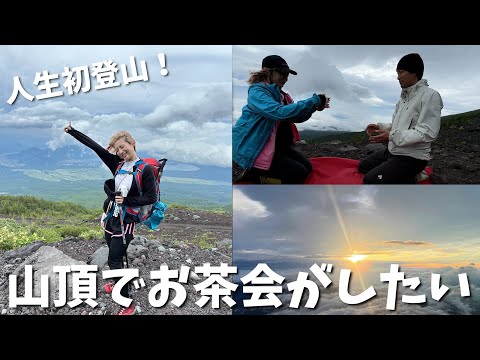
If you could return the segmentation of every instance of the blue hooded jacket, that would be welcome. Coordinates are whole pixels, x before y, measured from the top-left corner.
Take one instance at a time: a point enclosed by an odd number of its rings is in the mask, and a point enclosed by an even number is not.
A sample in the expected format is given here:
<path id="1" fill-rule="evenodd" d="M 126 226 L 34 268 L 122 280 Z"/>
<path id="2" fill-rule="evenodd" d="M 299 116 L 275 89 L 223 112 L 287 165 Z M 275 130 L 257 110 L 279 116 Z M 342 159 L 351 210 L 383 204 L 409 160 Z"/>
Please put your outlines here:
<path id="1" fill-rule="evenodd" d="M 308 120 L 315 111 L 322 105 L 320 97 L 315 93 L 311 98 L 287 105 L 281 104 L 281 96 L 280 87 L 275 84 L 256 83 L 251 85 L 248 90 L 248 99 L 247 104 L 243 107 L 241 116 L 233 127 L 232 134 L 233 160 L 241 167 L 245 169 L 250 169 L 269 137 L 275 125 L 275 121 L 292 121 L 296 123 L 300 123 Z"/>

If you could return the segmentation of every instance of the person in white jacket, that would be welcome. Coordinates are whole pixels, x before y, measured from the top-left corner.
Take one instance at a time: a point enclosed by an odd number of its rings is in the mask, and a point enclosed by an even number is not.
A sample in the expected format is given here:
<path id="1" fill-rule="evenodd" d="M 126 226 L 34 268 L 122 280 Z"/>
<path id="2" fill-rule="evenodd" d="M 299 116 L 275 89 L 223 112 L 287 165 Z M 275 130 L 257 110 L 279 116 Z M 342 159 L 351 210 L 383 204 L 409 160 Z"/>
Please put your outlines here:
<path id="1" fill-rule="evenodd" d="M 402 89 L 401 96 L 393 114 L 392 123 L 369 124 L 365 129 L 371 143 L 388 143 L 387 149 L 378 151 L 368 156 L 359 163 L 359 172 L 365 174 L 363 181 L 367 184 L 414 184 L 417 180 L 417 175 L 422 172 L 430 159 L 431 143 L 436 140 L 440 129 L 443 104 L 440 94 L 429 87 L 426 79 L 422 79 L 424 70 L 424 63 L 419 54 L 413 53 L 401 58 L 397 66 L 397 78 Z"/>

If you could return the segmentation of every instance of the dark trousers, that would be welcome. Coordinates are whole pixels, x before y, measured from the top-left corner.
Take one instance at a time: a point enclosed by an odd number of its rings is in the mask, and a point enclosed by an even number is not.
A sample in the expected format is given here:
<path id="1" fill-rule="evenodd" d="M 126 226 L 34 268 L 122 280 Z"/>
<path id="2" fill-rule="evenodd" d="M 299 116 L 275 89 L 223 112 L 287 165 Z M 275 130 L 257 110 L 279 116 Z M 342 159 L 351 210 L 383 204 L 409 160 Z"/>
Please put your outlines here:
<path id="1" fill-rule="evenodd" d="M 124 268 L 123 264 L 124 256 L 126 256 L 126 251 L 130 242 L 134 237 L 135 223 L 124 223 L 124 228 L 126 245 L 123 244 L 123 239 L 121 232 L 120 222 L 118 218 L 110 218 L 107 223 L 105 234 L 105 239 L 109 249 L 108 260 L 108 265 L 111 270 Z M 129 298 L 129 289 L 130 285 L 128 282 L 121 290 L 121 295 L 125 297 Z M 120 277 L 112 279 L 116 282 L 119 282 Z"/>
<path id="2" fill-rule="evenodd" d="M 312 170 L 312 166 L 308 159 L 301 153 L 297 151 L 292 147 L 286 148 L 286 149 L 275 152 L 270 169 L 267 171 L 268 176 L 281 179 L 282 184 L 303 184 L 305 180 Z"/>
<path id="3" fill-rule="evenodd" d="M 358 168 L 359 172 L 365 174 L 363 181 L 366 184 L 412 184 L 416 183 L 415 176 L 423 170 L 429 161 L 421 160 L 407 156 L 392 155 L 387 149 L 384 150 L 380 150 L 368 156 L 360 162 Z"/>

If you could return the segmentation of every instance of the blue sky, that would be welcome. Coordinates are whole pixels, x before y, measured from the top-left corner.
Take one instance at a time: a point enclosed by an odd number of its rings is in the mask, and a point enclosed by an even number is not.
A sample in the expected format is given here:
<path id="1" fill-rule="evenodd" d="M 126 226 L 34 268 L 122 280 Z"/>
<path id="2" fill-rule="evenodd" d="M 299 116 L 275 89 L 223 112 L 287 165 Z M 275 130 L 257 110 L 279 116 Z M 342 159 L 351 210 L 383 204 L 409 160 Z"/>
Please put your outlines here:
<path id="1" fill-rule="evenodd" d="M 290 75 L 289 80 L 283 89 L 291 94 L 295 101 L 309 97 L 314 93 L 326 93 L 331 99 L 331 108 L 324 111 L 315 113 L 309 121 L 298 125 L 299 129 L 324 129 L 330 127 L 354 131 L 363 130 L 368 123 L 390 122 L 401 89 L 396 78 L 396 66 L 400 58 L 408 53 L 417 52 L 422 56 L 425 65 L 424 78 L 428 80 L 430 86 L 441 94 L 444 104 L 442 115 L 449 115 L 478 109 L 480 105 L 480 73 L 477 66 L 480 61 L 480 46 L 446 45 L 257 45 L 234 45 L 233 50 L 233 104 L 234 108 L 233 123 L 241 114 L 241 109 L 246 103 L 249 71 L 260 70 L 262 60 L 266 55 L 279 54 L 286 60 L 290 67 L 298 72 L 297 76 Z"/>
<path id="2" fill-rule="evenodd" d="M 232 105 L 231 74 L 231 46 L 127 46 L 77 45 L 19 46 L 0 46 L 0 131 L 6 140 L 1 152 L 14 152 L 23 147 L 48 147 L 52 149 L 59 149 L 66 145 L 78 144 L 61 130 L 70 119 L 73 126 L 98 142 L 105 145 L 112 134 L 119 130 L 127 130 L 136 138 L 140 150 L 175 161 L 199 165 L 213 165 L 231 168 L 231 113 Z M 87 92 L 80 91 L 71 95 L 63 86 L 66 78 L 62 76 L 65 66 L 70 68 L 88 66 L 91 73 L 94 68 L 92 64 L 110 60 L 117 63 L 116 79 L 121 85 L 113 88 L 95 89 L 97 79 L 91 74 L 91 90 Z M 14 88 L 14 77 L 18 75 L 25 90 L 34 97 L 46 93 L 33 83 L 37 74 L 46 70 L 51 74 L 58 74 L 58 78 L 50 81 L 60 84 L 52 91 L 63 91 L 63 96 L 42 99 L 36 98 L 30 102 L 20 94 L 12 106 L 7 103 Z M 120 65 L 125 64 L 131 76 L 130 56 L 134 56 L 139 74 L 141 74 L 141 60 L 145 61 L 148 74 L 148 81 L 139 81 L 125 85 Z M 162 67 L 158 57 L 159 53 L 165 53 L 168 76 L 161 75 Z"/>

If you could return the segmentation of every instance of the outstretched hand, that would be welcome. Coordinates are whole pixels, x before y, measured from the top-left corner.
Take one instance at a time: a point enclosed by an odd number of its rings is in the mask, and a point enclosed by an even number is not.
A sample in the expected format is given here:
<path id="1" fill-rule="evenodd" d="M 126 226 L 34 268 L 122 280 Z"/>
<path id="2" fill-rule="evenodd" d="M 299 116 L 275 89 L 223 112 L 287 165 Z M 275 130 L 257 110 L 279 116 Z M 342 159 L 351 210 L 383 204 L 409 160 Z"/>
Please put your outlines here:
<path id="1" fill-rule="evenodd" d="M 330 108 L 330 103 L 329 105 L 330 101 L 330 98 L 328 97 L 326 97 L 326 103 L 324 107 L 324 109 L 326 108 Z"/>
<path id="2" fill-rule="evenodd" d="M 72 131 L 71 121 L 69 121 L 69 122 L 64 128 L 64 130 L 67 134 L 71 129 Z"/>
<path id="3" fill-rule="evenodd" d="M 330 103 L 329 105 L 330 99 L 329 97 L 326 97 L 325 94 L 321 94 L 325 96 L 325 100 L 325 104 L 324 105 L 317 108 L 318 111 L 321 111 L 325 109 L 326 108 L 330 108 Z"/>

